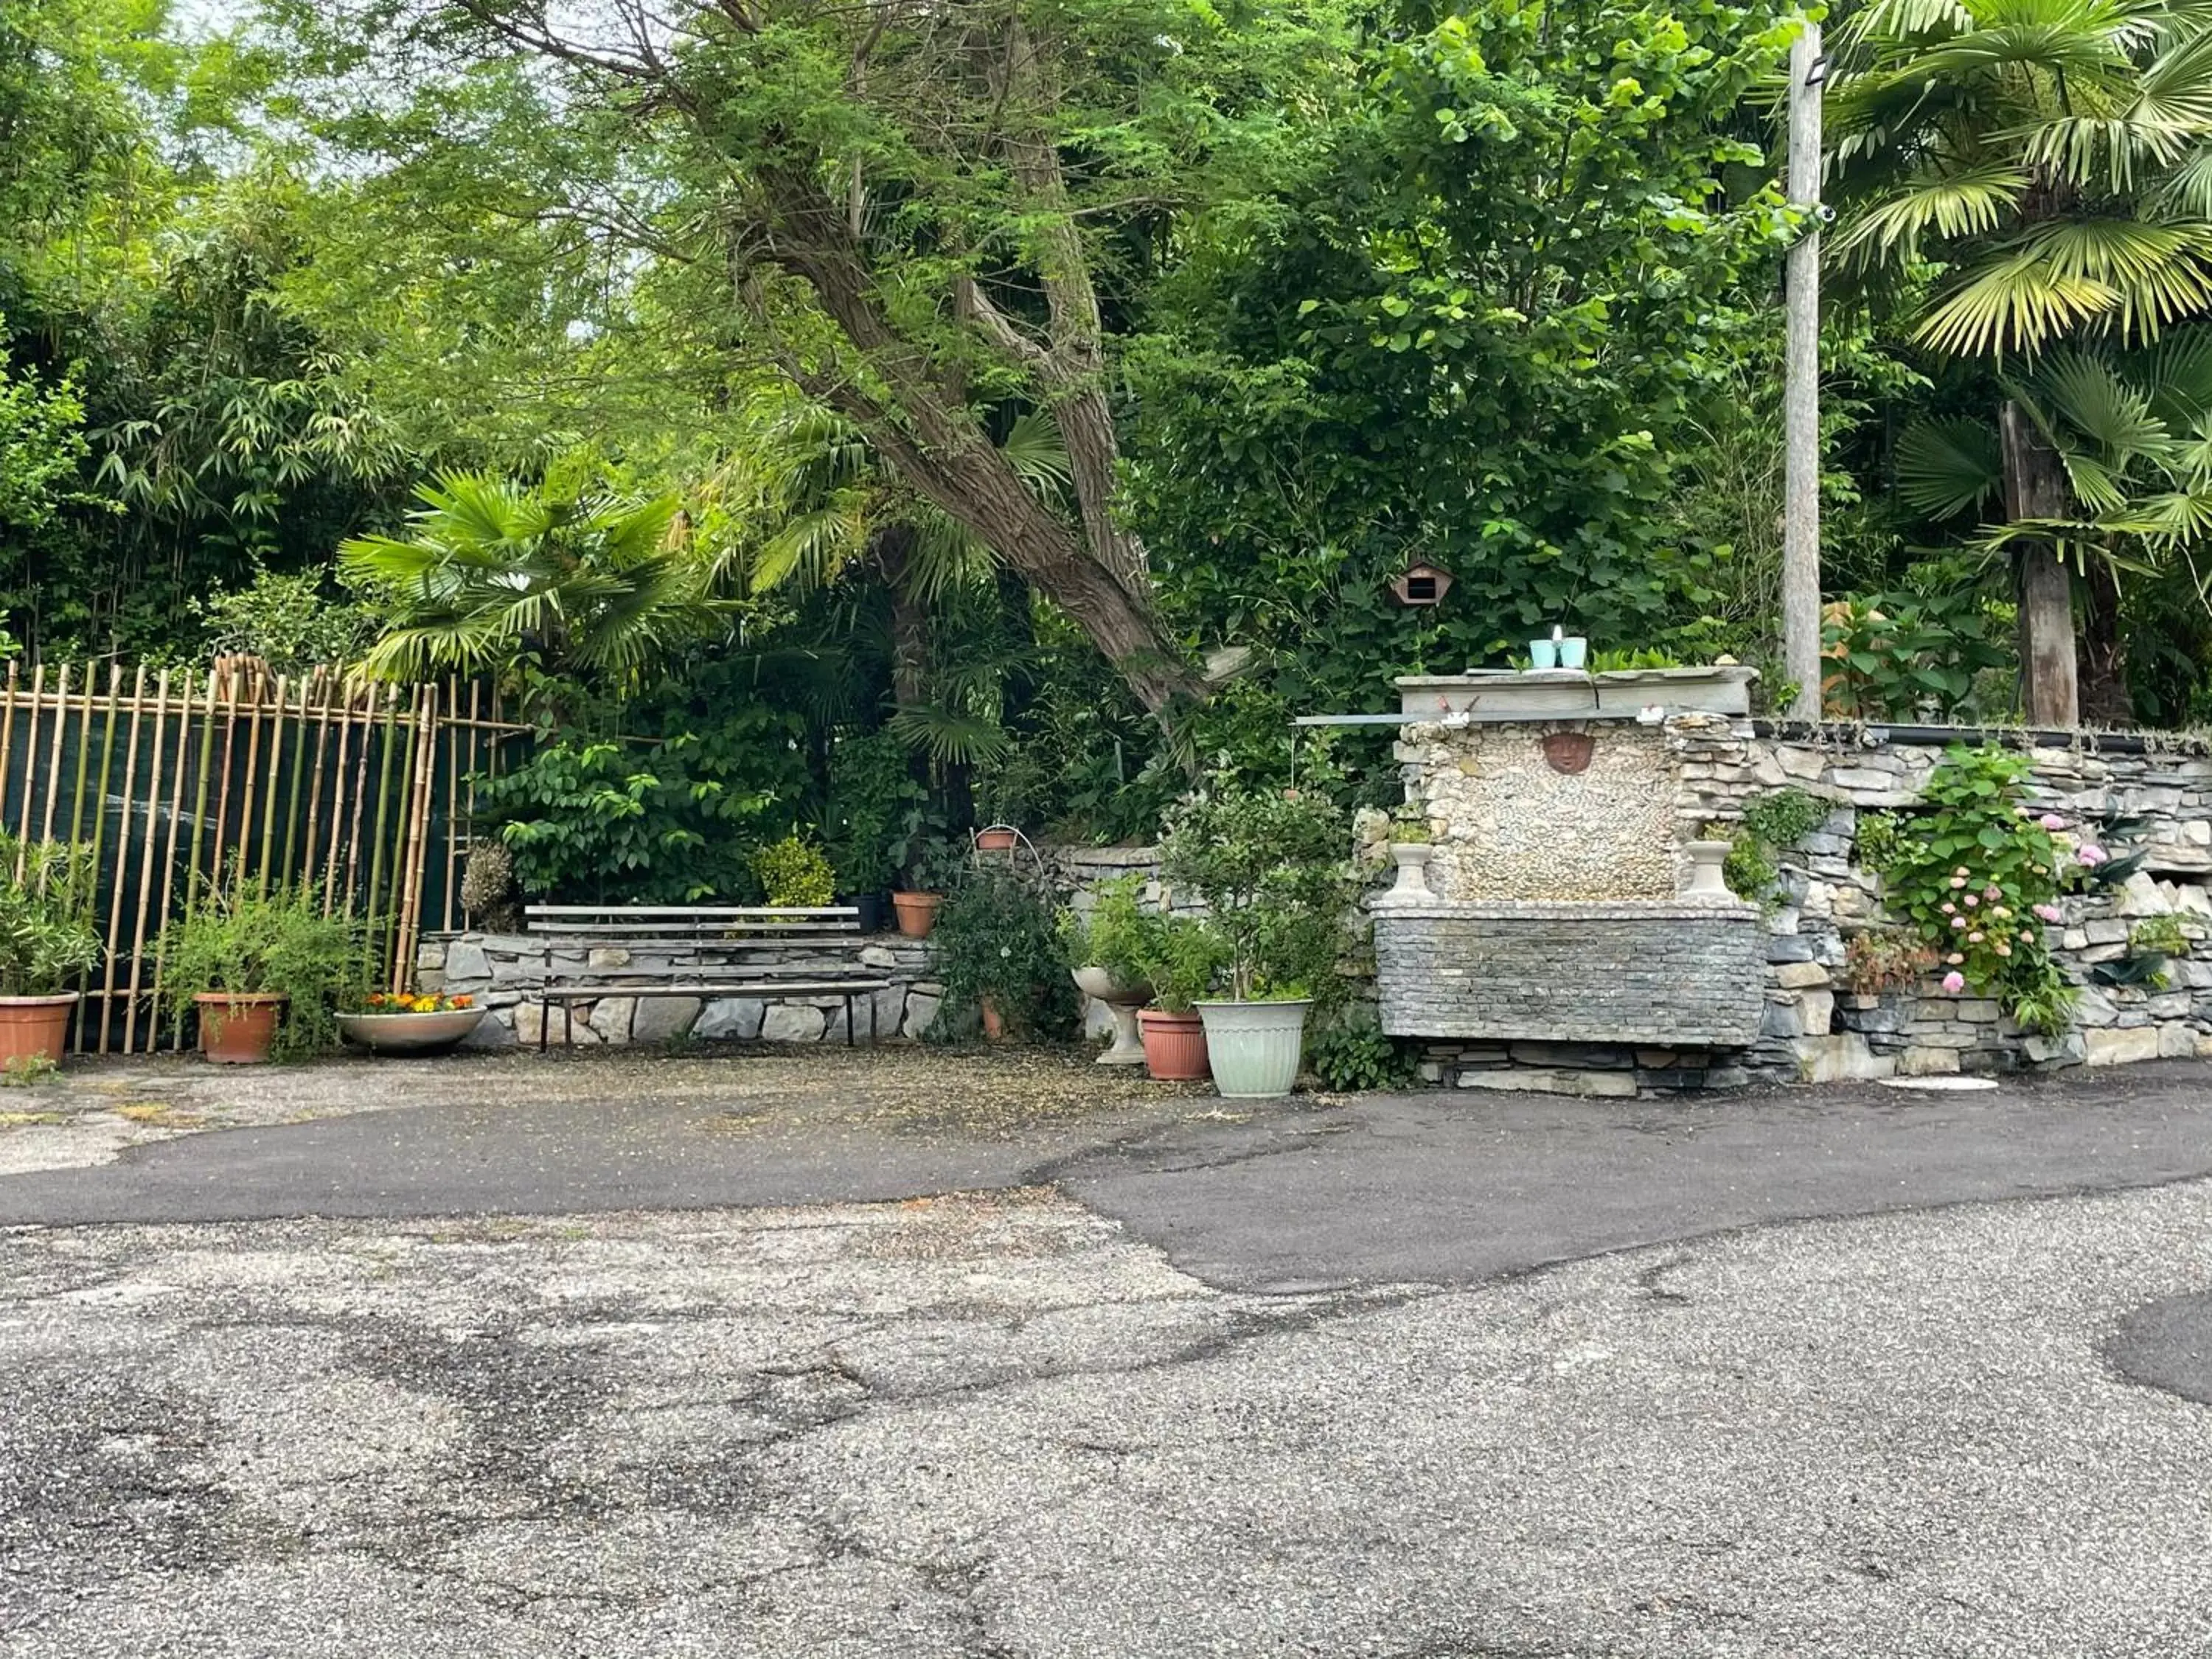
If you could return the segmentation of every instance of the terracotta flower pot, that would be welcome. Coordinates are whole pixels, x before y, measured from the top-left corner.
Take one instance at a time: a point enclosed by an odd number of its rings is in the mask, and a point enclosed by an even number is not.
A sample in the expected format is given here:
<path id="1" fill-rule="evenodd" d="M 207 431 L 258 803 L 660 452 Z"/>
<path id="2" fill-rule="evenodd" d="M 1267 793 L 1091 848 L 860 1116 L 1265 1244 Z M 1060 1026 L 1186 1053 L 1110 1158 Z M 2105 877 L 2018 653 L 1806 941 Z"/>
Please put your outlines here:
<path id="1" fill-rule="evenodd" d="M 981 1027 L 986 1041 L 1002 1043 L 1007 1036 L 1004 1017 L 993 998 L 987 994 L 980 998 L 979 1006 Z"/>
<path id="2" fill-rule="evenodd" d="M 993 826 L 978 831 L 975 837 L 975 845 L 979 850 L 988 852 L 1002 852 L 1012 850 L 1018 843 L 1018 833 L 1014 829 L 1003 826 Z"/>
<path id="3" fill-rule="evenodd" d="M 933 927 L 938 910 L 944 900 L 940 894 L 910 891 L 894 891 L 892 900 L 899 933 L 906 937 L 922 938 L 928 936 Z"/>
<path id="4" fill-rule="evenodd" d="M 76 992 L 52 995 L 0 998 L 0 1066 L 40 1055 L 58 1064 L 63 1060 L 70 1015 L 80 999 Z"/>
<path id="5" fill-rule="evenodd" d="M 1179 1013 L 1146 1008 L 1137 1015 L 1149 1075 L 1158 1080 L 1194 1080 L 1211 1076 L 1204 1023 L 1196 1012 Z"/>
<path id="6" fill-rule="evenodd" d="M 194 1001 L 199 1011 L 200 1047 L 204 1059 L 219 1063 L 258 1063 L 266 1061 L 288 997 L 281 994 L 236 994 L 216 992 L 195 994 Z"/>

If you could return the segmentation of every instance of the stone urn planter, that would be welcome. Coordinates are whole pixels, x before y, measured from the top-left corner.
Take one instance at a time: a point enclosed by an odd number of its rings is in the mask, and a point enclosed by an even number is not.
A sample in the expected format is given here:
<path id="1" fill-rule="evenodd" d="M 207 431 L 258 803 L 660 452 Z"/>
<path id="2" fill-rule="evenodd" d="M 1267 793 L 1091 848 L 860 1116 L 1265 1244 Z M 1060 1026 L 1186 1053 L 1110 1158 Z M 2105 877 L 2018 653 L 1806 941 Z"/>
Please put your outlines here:
<path id="1" fill-rule="evenodd" d="M 217 991 L 196 994 L 192 999 L 198 1011 L 200 1049 L 204 1058 L 213 1062 L 230 1064 L 265 1063 L 289 997 L 278 993 L 234 993 Z"/>
<path id="2" fill-rule="evenodd" d="M 892 901 L 898 932 L 904 936 L 916 939 L 927 937 L 933 928 L 937 913 L 943 902 L 943 895 L 936 893 L 902 890 L 893 892 Z"/>
<path id="3" fill-rule="evenodd" d="M 1426 871 L 1435 850 L 1428 842 L 1390 842 L 1388 848 L 1395 866 L 1395 884 L 1373 901 L 1377 905 L 1400 905 L 1428 902 L 1436 896 L 1427 884 Z"/>
<path id="4" fill-rule="evenodd" d="M 340 1013 L 337 1018 L 341 1035 L 348 1042 L 380 1055 L 427 1055 L 447 1053 L 466 1040 L 481 1022 L 485 1011 L 472 1006 L 426 1012 L 367 1012 Z"/>
<path id="5" fill-rule="evenodd" d="M 1303 1054 L 1304 1030 L 1311 1000 L 1220 1001 L 1197 1004 L 1204 1025 L 1209 1064 L 1218 1091 L 1225 1098 L 1273 1098 L 1289 1094 L 1295 1082 Z"/>
<path id="6" fill-rule="evenodd" d="M 1176 1012 L 1146 1007 L 1137 1014 L 1144 1058 L 1150 1076 L 1157 1080 L 1182 1081 L 1205 1079 L 1210 1075 L 1207 1038 L 1202 1018 L 1195 1012 Z"/>
<path id="7" fill-rule="evenodd" d="M 1146 1063 L 1146 1052 L 1137 1027 L 1137 1011 L 1152 1000 L 1154 992 L 1149 985 L 1126 986 L 1117 981 L 1107 969 L 1094 965 L 1073 969 L 1071 976 L 1079 989 L 1106 1008 L 1113 1019 L 1114 1036 L 1109 1047 L 1097 1057 L 1097 1063 L 1106 1065 L 1131 1065 Z"/>
<path id="8" fill-rule="evenodd" d="M 70 1016 L 79 1002 L 78 994 L 72 992 L 50 995 L 0 997 L 0 1066 L 41 1057 L 58 1065 L 63 1059 Z"/>
<path id="9" fill-rule="evenodd" d="M 1681 896 L 1703 902 L 1735 902 L 1737 896 L 1726 885 L 1723 866 L 1732 846 L 1728 841 L 1695 840 L 1686 844 L 1691 864 L 1690 880 Z"/>

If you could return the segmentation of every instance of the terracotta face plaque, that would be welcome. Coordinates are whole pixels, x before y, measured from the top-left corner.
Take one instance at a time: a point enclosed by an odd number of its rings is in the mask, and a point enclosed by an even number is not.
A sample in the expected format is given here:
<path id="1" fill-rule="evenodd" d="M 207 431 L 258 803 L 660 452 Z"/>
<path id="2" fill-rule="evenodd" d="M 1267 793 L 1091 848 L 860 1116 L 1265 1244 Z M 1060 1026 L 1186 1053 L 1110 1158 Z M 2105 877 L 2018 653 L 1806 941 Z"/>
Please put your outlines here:
<path id="1" fill-rule="evenodd" d="M 1547 763 L 1554 772 L 1567 775 L 1580 774 L 1589 766 L 1594 749 L 1594 738 L 1589 732 L 1558 732 L 1546 735 L 1540 741 L 1540 747 Z"/>

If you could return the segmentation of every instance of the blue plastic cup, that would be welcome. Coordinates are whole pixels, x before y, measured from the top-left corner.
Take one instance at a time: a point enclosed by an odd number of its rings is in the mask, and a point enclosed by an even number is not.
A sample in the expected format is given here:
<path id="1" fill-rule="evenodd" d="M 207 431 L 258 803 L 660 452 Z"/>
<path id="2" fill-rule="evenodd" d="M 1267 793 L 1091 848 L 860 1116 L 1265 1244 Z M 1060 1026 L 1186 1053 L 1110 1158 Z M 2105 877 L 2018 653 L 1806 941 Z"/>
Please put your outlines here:
<path id="1" fill-rule="evenodd" d="M 1530 641 L 1528 646 L 1531 670 L 1552 670 L 1558 665 L 1557 641 L 1547 638 Z"/>
<path id="2" fill-rule="evenodd" d="M 1587 639 L 1571 635 L 1556 641 L 1559 667 L 1570 670 L 1583 670 L 1587 659 Z"/>

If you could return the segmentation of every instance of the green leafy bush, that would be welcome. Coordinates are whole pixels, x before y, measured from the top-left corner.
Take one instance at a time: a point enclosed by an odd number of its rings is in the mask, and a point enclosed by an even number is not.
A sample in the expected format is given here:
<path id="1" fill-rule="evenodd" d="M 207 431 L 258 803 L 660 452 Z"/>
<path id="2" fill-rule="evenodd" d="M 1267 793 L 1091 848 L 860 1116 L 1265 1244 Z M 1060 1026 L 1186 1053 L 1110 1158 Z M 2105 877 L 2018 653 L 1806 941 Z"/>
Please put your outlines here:
<path id="1" fill-rule="evenodd" d="M 334 599 L 314 572 L 284 573 L 261 568 L 248 584 L 187 602 L 207 630 L 207 647 L 216 654 L 244 654 L 261 658 L 276 672 L 291 674 L 318 666 L 350 664 L 376 639 L 378 618 L 359 601 Z"/>
<path id="2" fill-rule="evenodd" d="M 944 1037 L 966 1029 L 988 996 L 1016 1036 L 1061 1038 L 1073 1035 L 1076 1016 L 1076 995 L 1053 903 L 1048 893 L 1018 873 L 1001 866 L 975 869 L 954 888 L 940 908 L 932 934 L 938 974 L 946 990 L 933 1035 Z"/>
<path id="3" fill-rule="evenodd" d="M 781 908 L 818 908 L 830 905 L 835 895 L 835 878 L 829 858 L 811 842 L 794 834 L 756 849 L 749 857 L 748 866 L 764 890 L 767 904 Z"/>
<path id="4" fill-rule="evenodd" d="M 89 844 L 52 841 L 26 843 L 0 831 L 0 996 L 58 995 L 100 962 L 102 944 L 93 922 L 94 872 Z"/>
<path id="5" fill-rule="evenodd" d="M 1072 966 L 1094 966 L 1106 970 L 1119 985 L 1133 987 L 1146 982 L 1146 964 L 1156 955 L 1158 938 L 1167 919 L 1143 908 L 1141 896 L 1145 884 L 1142 877 L 1130 876 L 1103 883 L 1096 890 L 1094 904 L 1086 915 L 1071 908 L 1060 913 L 1059 922 L 1063 945 Z"/>
<path id="6" fill-rule="evenodd" d="M 1880 927 L 1856 933 L 1846 942 L 1844 975 L 1845 984 L 1854 994 L 1874 995 L 1911 987 L 1936 965 L 1938 958 L 1934 948 L 1916 934 L 1898 927 Z"/>
<path id="7" fill-rule="evenodd" d="M 2008 712 L 1978 708 L 1977 676 L 2009 661 L 1984 597 L 1968 582 L 1929 593 L 1892 592 L 1849 599 L 1826 608 L 1823 708 L 1830 716 L 1905 721 L 1927 713 L 1946 720 L 1960 714 L 1986 715 Z"/>
<path id="8" fill-rule="evenodd" d="M 822 831 L 839 889 L 848 895 L 879 894 L 890 889 L 899 873 L 901 851 L 921 824 L 927 793 L 914 777 L 909 750 L 891 732 L 838 734 L 830 748 L 828 761 L 829 788 Z"/>
<path id="9" fill-rule="evenodd" d="M 1923 791 L 1923 810 L 1899 821 L 1878 870 L 1887 887 L 1887 902 L 1939 957 L 1947 988 L 1995 995 L 2020 1024 L 2039 1030 L 2061 1030 L 2070 1018 L 2074 993 L 2045 944 L 2045 924 L 2058 918 L 2056 901 L 2072 868 L 2090 868 L 2105 857 L 2100 848 L 2070 848 L 2058 838 L 2057 819 L 2030 815 L 2019 796 L 2029 765 L 2026 757 L 1998 749 L 1953 746 Z"/>
<path id="10" fill-rule="evenodd" d="M 372 973 L 354 921 L 342 915 L 325 915 L 319 891 L 312 884 L 263 895 L 242 890 L 234 876 L 188 915 L 165 928 L 160 940 L 166 988 L 181 1008 L 197 995 L 215 993 L 282 995 L 288 998 L 270 1052 L 276 1060 L 301 1060 L 335 1047 L 337 1036 L 334 1013 L 341 998 L 359 993 Z"/>
<path id="11" fill-rule="evenodd" d="M 1345 945 L 1345 915 L 1354 890 L 1348 868 L 1348 835 L 1343 813 L 1327 799 L 1311 793 L 1222 788 L 1200 793 L 1175 811 L 1161 848 L 1163 878 L 1194 890 L 1207 906 L 1206 924 L 1224 943 L 1231 996 L 1239 1000 L 1302 998 L 1332 1000 L 1339 989 L 1335 968 Z"/>
<path id="12" fill-rule="evenodd" d="M 1305 1063 L 1324 1086 L 1334 1091 L 1379 1090 L 1401 1087 L 1415 1077 L 1418 1065 L 1417 1053 L 1412 1044 L 1386 1035 L 1371 1019 L 1334 1022 L 1308 1036 Z"/>
<path id="13" fill-rule="evenodd" d="M 1158 917 L 1158 926 L 1147 933 L 1137 963 L 1143 981 L 1153 988 L 1155 1004 L 1162 1012 L 1188 1014 L 1198 1000 L 1206 996 L 1230 959 L 1228 942 L 1214 929 L 1200 918 L 1169 915 Z"/>

